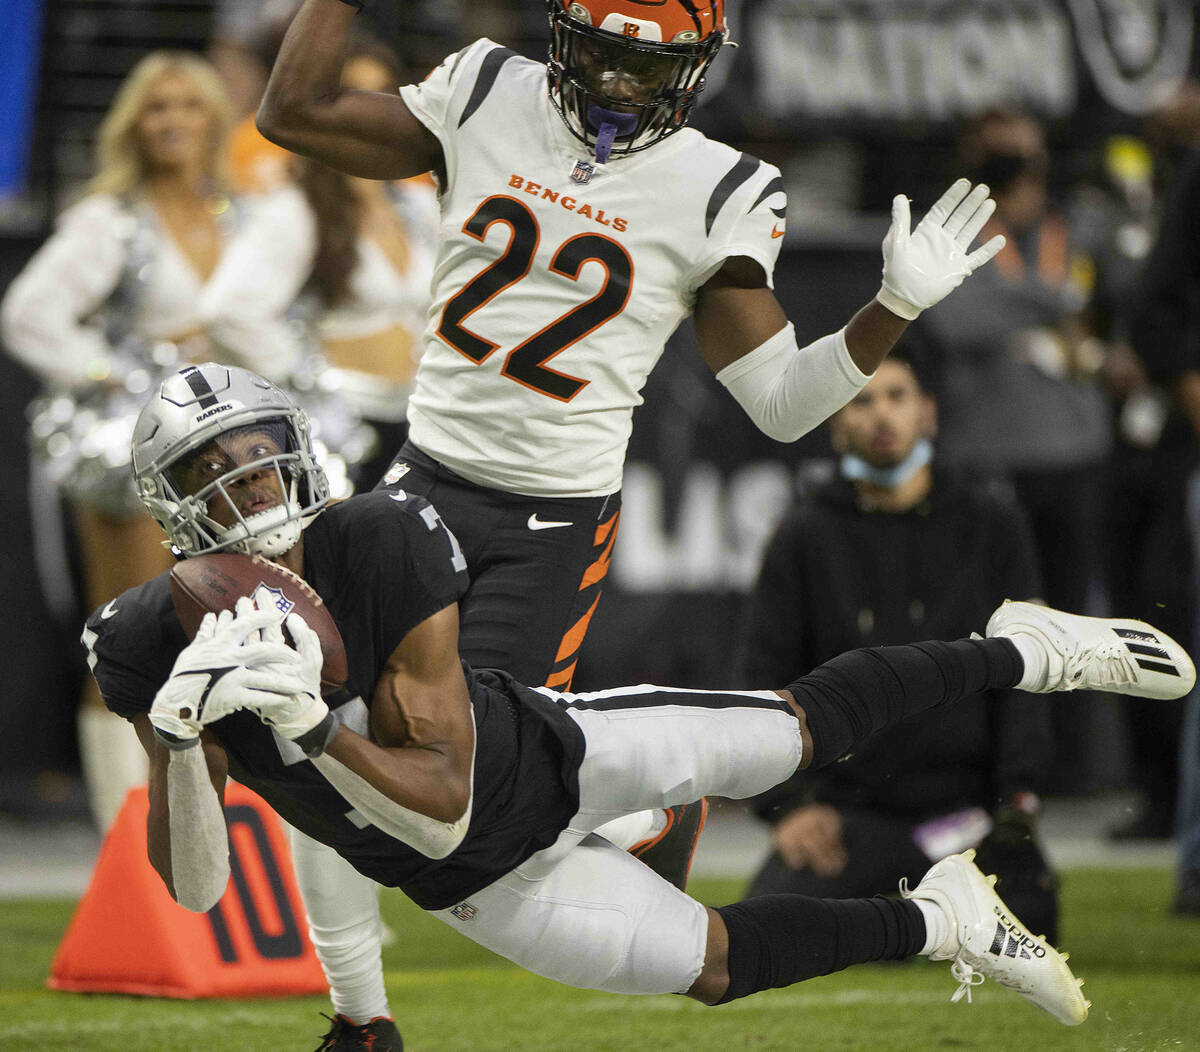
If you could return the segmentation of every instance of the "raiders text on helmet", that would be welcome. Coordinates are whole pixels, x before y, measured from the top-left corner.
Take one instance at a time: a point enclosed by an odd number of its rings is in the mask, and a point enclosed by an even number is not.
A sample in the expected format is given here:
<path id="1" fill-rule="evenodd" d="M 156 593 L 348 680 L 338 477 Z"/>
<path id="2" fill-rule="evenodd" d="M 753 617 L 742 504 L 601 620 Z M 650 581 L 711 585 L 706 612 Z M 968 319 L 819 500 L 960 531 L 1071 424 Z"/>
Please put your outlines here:
<path id="1" fill-rule="evenodd" d="M 705 72 L 727 37 L 723 0 L 548 0 L 552 35 L 548 68 L 551 95 L 571 132 L 595 151 L 599 161 L 604 162 L 611 152 L 621 154 L 644 149 L 685 126 L 704 81 Z"/>
<path id="2" fill-rule="evenodd" d="M 282 390 L 246 369 L 209 363 L 189 367 L 165 380 L 136 420 L 132 446 L 134 480 L 140 499 L 166 532 L 170 542 L 185 555 L 225 550 L 275 557 L 293 547 L 302 529 L 327 503 L 329 490 L 324 471 L 314 457 L 308 417 Z M 203 485 L 193 489 L 184 484 L 185 469 L 203 449 L 218 446 L 233 433 L 258 432 L 271 437 L 278 450 L 205 479 Z M 231 493 L 250 474 L 273 476 L 284 501 L 257 514 L 243 515 Z M 219 502 L 231 524 L 221 524 L 212 515 Z"/>

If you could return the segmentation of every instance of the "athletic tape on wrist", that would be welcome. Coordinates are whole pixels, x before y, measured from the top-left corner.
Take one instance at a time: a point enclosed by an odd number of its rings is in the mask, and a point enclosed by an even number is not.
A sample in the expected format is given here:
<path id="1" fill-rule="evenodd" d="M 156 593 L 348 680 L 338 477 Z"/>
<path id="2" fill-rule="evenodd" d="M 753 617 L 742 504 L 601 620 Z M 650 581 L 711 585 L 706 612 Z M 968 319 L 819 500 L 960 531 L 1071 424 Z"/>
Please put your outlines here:
<path id="1" fill-rule="evenodd" d="M 327 712 L 321 721 L 311 729 L 293 740 L 301 749 L 309 759 L 314 759 L 323 754 L 328 745 L 336 733 L 338 726 L 338 722 L 332 712 Z"/>

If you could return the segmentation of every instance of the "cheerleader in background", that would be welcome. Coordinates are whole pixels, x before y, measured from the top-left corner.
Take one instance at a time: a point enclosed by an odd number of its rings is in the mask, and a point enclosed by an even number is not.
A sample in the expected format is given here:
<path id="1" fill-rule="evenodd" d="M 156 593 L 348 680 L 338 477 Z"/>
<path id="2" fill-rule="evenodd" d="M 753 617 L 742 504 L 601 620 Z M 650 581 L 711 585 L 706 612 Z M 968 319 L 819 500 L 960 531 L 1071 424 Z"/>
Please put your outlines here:
<path id="1" fill-rule="evenodd" d="M 345 460 L 353 484 L 363 489 L 373 486 L 406 436 L 406 404 L 415 372 L 428 302 L 439 217 L 435 188 L 428 177 L 394 183 L 351 178 L 317 163 L 296 158 L 294 184 L 267 194 L 232 244 L 198 306 L 203 317 L 228 332 L 243 331 L 246 348 L 269 346 L 283 358 L 316 352 L 317 358 L 294 379 L 300 398 L 315 418 L 316 437 Z M 380 42 L 362 35 L 351 42 L 343 75 L 344 84 L 363 91 L 394 92 L 402 78 L 397 57 Z M 374 454 L 363 448 L 346 424 L 365 420 L 375 433 Z M 347 406 L 352 420 L 337 421 L 330 410 L 337 402 Z"/>
<path id="2" fill-rule="evenodd" d="M 33 445 L 43 453 L 41 466 L 71 506 L 80 547 L 84 597 L 88 609 L 159 573 L 173 562 L 155 525 L 133 494 L 123 422 L 129 424 L 160 372 L 187 360 L 228 359 L 278 379 L 289 366 L 269 349 L 255 354 L 242 342 L 240 354 L 200 318 L 195 305 L 234 233 L 236 210 L 227 190 L 226 155 L 231 113 L 226 91 L 214 69 L 201 57 L 183 52 L 155 52 L 141 60 L 124 81 L 101 124 L 97 144 L 97 171 L 82 200 L 62 214 L 56 231 L 11 284 L 0 307 L 0 331 L 8 351 L 44 380 L 46 396 L 34 421 Z M 103 708 L 93 677 L 87 676 L 78 715 L 80 756 L 91 809 L 102 831 L 109 827 L 130 787 L 145 782 L 147 761 L 131 725 Z"/>

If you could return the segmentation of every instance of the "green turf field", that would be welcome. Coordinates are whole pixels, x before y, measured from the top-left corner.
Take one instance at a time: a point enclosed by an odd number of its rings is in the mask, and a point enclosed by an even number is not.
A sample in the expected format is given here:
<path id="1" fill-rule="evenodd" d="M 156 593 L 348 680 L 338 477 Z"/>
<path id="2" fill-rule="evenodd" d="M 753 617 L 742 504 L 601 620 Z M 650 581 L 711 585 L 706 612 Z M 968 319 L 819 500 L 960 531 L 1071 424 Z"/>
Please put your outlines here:
<path id="1" fill-rule="evenodd" d="M 669 1050 L 804 1049 L 813 1052 L 961 1049 L 1033 1052 L 1056 1050 L 1200 1050 L 1200 922 L 1171 919 L 1164 910 L 1172 888 L 1170 872 L 1160 869 L 1072 871 L 1064 875 L 1063 941 L 1094 1005 L 1089 1019 L 1080 1029 L 1065 1028 L 1009 991 L 986 984 L 974 993 L 974 1005 L 949 1003 L 955 985 L 944 962 L 864 967 L 710 1010 L 679 997 L 628 998 L 570 990 L 524 973 L 421 914 L 394 892 L 384 893 L 384 913 L 399 937 L 384 953 L 390 995 L 409 1050 Z M 67 902 L 0 902 L 0 1049 L 79 1050 L 86 1052 L 206 1050 L 307 1052 L 324 1029 L 324 999 L 194 1002 L 55 993 L 42 987 L 50 960 L 72 911 Z M 713 905 L 736 898 L 738 887 L 728 882 L 696 881 L 692 891 Z"/>

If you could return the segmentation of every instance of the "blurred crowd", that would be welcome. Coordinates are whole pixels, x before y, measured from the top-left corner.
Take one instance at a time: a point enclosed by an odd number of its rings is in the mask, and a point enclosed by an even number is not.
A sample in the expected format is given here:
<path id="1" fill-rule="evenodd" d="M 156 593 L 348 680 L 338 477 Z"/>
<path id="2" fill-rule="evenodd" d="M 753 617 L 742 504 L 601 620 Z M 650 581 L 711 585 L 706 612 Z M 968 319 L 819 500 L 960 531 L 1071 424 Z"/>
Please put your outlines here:
<path id="1" fill-rule="evenodd" d="M 1200 88 L 1190 83 L 1158 106 L 1138 130 L 1099 141 L 1091 167 L 1065 188 L 1056 178 L 1045 126 L 1014 104 L 989 105 L 956 128 L 955 173 L 988 183 L 999 206 L 983 238 L 1002 232 L 1009 242 L 995 262 L 912 328 L 895 361 L 832 425 L 829 484 L 802 492 L 766 551 L 767 565 L 746 608 L 742 663 L 755 678 L 794 677 L 844 649 L 981 629 L 977 617 L 1004 599 L 1039 597 L 1063 609 L 1146 618 L 1183 642 L 1195 640 L 1200 410 Z M 372 487 L 405 437 L 404 405 L 420 353 L 440 219 L 432 178 L 390 184 L 356 179 L 290 155 L 259 136 L 252 117 L 295 0 L 221 6 L 208 53 L 152 52 L 130 71 L 97 130 L 94 174 L 59 217 L 54 231 L 2 294 L 0 334 L 5 349 L 39 384 L 27 416 L 35 490 L 58 497 L 32 506 L 43 565 L 54 537 L 81 614 L 171 564 L 156 525 L 141 512 L 127 469 L 132 422 L 147 392 L 180 364 L 214 360 L 247 366 L 290 389 L 310 413 L 337 493 Z M 797 886 L 818 894 L 881 892 L 933 850 L 989 841 L 998 869 L 1016 859 L 1044 921 L 1053 929 L 1053 876 L 1036 849 L 1037 796 L 1070 793 L 1096 779 L 1086 702 L 1029 713 L 1018 699 L 982 699 L 958 730 L 912 728 L 930 756 L 927 781 L 897 795 L 887 747 L 759 806 L 775 832 L 777 852 L 757 881 L 763 891 Z M 1129 708 L 1123 733 L 1140 809 L 1113 836 L 1169 838 L 1180 820 L 1192 830 L 1178 908 L 1200 913 L 1199 713 L 1194 699 L 1185 730 L 1185 702 Z M 419 40 L 380 20 L 358 35 L 343 74 L 346 84 L 386 92 L 422 75 L 462 42 L 483 34 L 504 42 L 529 35 L 528 6 L 497 3 L 403 5 L 404 17 L 426 28 Z M 101 829 L 111 821 L 127 787 L 144 778 L 145 759 L 130 727 L 103 708 L 94 684 L 80 669 L 77 734 L 87 805 Z M 70 764 L 31 749 L 25 777 L 6 781 L 0 811 L 45 817 L 80 802 Z M 914 857 L 895 873 L 870 867 L 855 846 L 896 842 L 892 858 Z M 796 552 L 843 572 L 822 583 Z M 405 40 L 403 56 L 384 41 Z"/>

